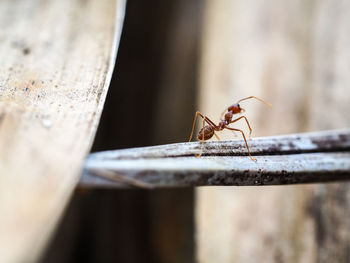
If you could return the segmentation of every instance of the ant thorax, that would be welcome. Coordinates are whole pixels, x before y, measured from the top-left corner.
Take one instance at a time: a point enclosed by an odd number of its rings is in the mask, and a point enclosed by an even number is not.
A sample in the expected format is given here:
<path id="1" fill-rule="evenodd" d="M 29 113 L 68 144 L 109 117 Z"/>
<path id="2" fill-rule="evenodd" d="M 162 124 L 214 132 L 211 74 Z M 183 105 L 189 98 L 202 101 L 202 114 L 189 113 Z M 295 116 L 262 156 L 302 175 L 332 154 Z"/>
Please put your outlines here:
<path id="1" fill-rule="evenodd" d="M 232 121 L 233 113 L 232 111 L 228 111 L 225 115 L 224 118 L 225 116 L 225 122 L 226 120 L 227 124 L 231 122 Z"/>
<path id="2" fill-rule="evenodd" d="M 229 123 L 225 120 L 221 120 L 218 125 L 219 129 L 219 130 L 223 130 L 228 124 Z"/>

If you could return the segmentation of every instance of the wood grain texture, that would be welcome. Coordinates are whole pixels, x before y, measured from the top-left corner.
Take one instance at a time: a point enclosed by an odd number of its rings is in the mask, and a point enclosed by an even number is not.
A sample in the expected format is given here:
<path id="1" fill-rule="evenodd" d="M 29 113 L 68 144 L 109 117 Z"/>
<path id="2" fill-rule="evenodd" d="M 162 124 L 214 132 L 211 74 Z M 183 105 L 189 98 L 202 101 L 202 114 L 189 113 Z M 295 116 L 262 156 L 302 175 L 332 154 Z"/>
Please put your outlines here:
<path id="1" fill-rule="evenodd" d="M 277 185 L 311 183 L 342 181 L 350 179 L 350 129 L 335 131 L 328 131 L 259 138 L 250 141 L 250 145 L 253 155 L 257 158 L 257 162 L 253 162 L 247 155 L 244 141 L 230 141 L 208 142 L 204 144 L 204 150 L 201 159 L 193 156 L 200 151 L 201 146 L 200 142 L 192 143 L 181 143 L 166 145 L 101 152 L 90 154 L 86 161 L 84 171 L 78 187 L 98 187 L 121 188 L 129 187 L 152 188 L 227 185 L 243 186 L 248 185 Z"/>
<path id="2" fill-rule="evenodd" d="M 347 113 L 350 99 L 349 86 L 350 75 L 349 58 L 350 41 L 349 28 L 349 1 L 242 1 L 207 1 L 204 18 L 200 97 L 200 105 L 199 110 L 210 117 L 218 117 L 224 106 L 229 105 L 243 97 L 254 95 L 264 99 L 273 105 L 273 111 L 266 110 L 256 102 L 246 102 L 243 107 L 253 129 L 253 135 L 263 136 L 349 127 L 350 119 Z M 349 262 L 350 223 L 349 218 L 349 183 L 335 183 L 335 184 L 274 187 L 224 188 L 198 189 L 197 194 L 198 262 Z"/>
<path id="3" fill-rule="evenodd" d="M 57 222 L 79 177 L 82 163 L 91 145 L 99 120 L 115 61 L 116 49 L 121 30 L 124 8 L 124 1 L 105 0 L 101 1 L 63 1 L 59 0 L 45 1 L 8 1 L 0 2 L 0 164 L 0 262 L 33 262 L 38 258 Z"/>
<path id="4" fill-rule="evenodd" d="M 252 155 L 258 156 L 263 155 L 280 155 L 304 153 L 327 152 L 346 151 L 350 151 L 350 129 L 341 129 L 339 130 L 334 130 L 274 136 L 269 136 L 250 139 L 248 142 Z M 202 146 L 200 142 L 179 143 L 155 146 L 114 150 L 93 153 L 88 156 L 85 165 L 85 168 L 96 162 L 124 160 L 165 158 L 192 157 L 200 152 Z M 204 141 L 202 156 L 248 156 L 246 145 L 243 140 L 231 140 L 229 141 Z"/>

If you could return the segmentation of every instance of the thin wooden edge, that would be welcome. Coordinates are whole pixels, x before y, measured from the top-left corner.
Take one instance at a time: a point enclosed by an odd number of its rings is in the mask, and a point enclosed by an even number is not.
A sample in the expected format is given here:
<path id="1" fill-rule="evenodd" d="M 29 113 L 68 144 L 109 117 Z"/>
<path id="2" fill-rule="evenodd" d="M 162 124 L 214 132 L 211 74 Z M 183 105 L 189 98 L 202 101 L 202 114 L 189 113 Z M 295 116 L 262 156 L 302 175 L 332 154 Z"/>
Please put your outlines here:
<path id="1" fill-rule="evenodd" d="M 108 70 L 106 75 L 104 84 L 103 88 L 103 92 L 100 97 L 98 102 L 98 106 L 96 110 L 96 116 L 93 121 L 93 126 L 91 136 L 94 137 L 96 133 L 101 116 L 103 109 L 108 90 L 110 85 L 116 62 L 116 59 L 123 27 L 123 23 L 125 15 L 126 0 L 116 0 L 115 22 L 114 35 L 113 41 L 111 47 L 110 57 L 108 66 Z M 52 230 L 50 235 L 47 239 L 45 243 L 43 243 L 43 247 L 38 249 L 38 254 L 33 255 L 31 258 L 41 260 L 44 253 L 51 242 L 54 234 L 61 218 L 56 222 L 56 224 Z M 74 186 L 71 188 L 71 192 L 66 203 L 62 203 L 62 207 L 57 208 L 61 210 L 60 217 L 62 217 L 67 206 L 76 188 L 80 181 L 78 177 Z M 85 157 L 88 155 L 94 141 L 91 139 L 88 147 L 86 153 Z M 84 162 L 82 162 L 81 167 L 81 172 L 84 166 Z"/>
<path id="2" fill-rule="evenodd" d="M 312 147 L 305 147 L 305 149 L 300 149 L 299 145 L 294 146 L 294 149 L 285 149 L 288 148 L 293 148 L 288 144 L 297 138 L 311 141 L 316 138 L 320 138 L 330 136 L 345 136 L 350 138 L 350 129 L 348 128 L 342 129 L 321 131 L 281 135 L 276 136 L 258 137 L 247 142 L 250 148 L 252 154 L 256 155 L 275 154 L 289 154 L 299 152 L 316 152 L 323 149 L 318 145 L 312 145 Z M 194 154 L 199 153 L 202 144 L 198 142 L 186 142 L 163 145 L 114 150 L 92 153 L 87 157 L 86 162 L 87 163 L 92 160 L 100 159 L 101 160 L 146 158 L 193 156 Z M 246 156 L 247 154 L 246 147 L 243 140 L 231 140 L 229 141 L 209 141 L 204 143 L 204 147 L 203 156 L 208 155 L 212 156 L 219 155 L 225 155 Z M 349 148 L 350 140 L 342 144 L 342 148 Z M 271 141 L 276 142 L 282 142 L 287 145 L 271 145 Z M 256 146 L 260 147 L 263 146 L 266 148 L 256 148 Z M 338 141 L 333 139 L 334 143 Z"/>

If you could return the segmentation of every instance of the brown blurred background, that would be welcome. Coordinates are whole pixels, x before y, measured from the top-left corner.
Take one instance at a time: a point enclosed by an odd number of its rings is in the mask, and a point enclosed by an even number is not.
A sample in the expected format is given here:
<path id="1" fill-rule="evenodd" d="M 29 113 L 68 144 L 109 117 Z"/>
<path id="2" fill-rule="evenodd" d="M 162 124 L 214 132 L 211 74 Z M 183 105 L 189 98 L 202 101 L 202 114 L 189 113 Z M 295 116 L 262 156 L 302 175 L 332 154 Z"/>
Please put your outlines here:
<path id="1" fill-rule="evenodd" d="M 200 16 L 200 1 L 169 1 L 153 0 L 149 1 L 131 0 L 127 4 L 126 15 L 115 68 L 98 131 L 92 151 L 99 151 L 186 141 L 189 135 L 195 109 L 195 96 L 197 84 L 198 44 Z M 194 262 L 194 189 L 168 189 L 152 191 L 140 190 L 107 190 L 101 189 L 75 193 L 55 236 L 42 262 Z"/>
<path id="2" fill-rule="evenodd" d="M 198 109 L 216 121 L 224 108 L 241 98 L 251 95 L 259 96 L 274 105 L 274 109 L 270 110 L 254 100 L 245 102 L 246 115 L 252 124 L 253 136 L 261 136 L 349 127 L 350 75 L 350 2 L 341 0 L 305 1 L 256 0 L 190 1 L 130 0 L 127 5 L 126 16 L 115 70 L 97 135 L 92 151 L 152 145 L 185 141 L 188 137 L 194 113 Z M 201 188 L 195 192 L 191 189 L 167 189 L 154 191 L 132 190 L 97 190 L 76 192 L 42 262 L 195 262 L 261 262 L 350 262 L 350 192 L 348 183 L 274 187 L 221 187 Z M 231 133 L 220 135 L 224 140 L 234 138 Z"/>

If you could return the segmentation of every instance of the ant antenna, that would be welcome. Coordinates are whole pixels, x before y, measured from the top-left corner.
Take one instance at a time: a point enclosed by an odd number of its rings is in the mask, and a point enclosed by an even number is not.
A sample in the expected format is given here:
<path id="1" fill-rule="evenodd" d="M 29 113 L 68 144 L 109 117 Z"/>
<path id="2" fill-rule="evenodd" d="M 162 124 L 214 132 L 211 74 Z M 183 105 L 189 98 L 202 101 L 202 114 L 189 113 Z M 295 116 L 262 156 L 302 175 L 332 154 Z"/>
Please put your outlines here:
<path id="1" fill-rule="evenodd" d="M 271 108 L 272 108 L 272 105 L 257 97 L 253 96 L 250 96 L 239 100 L 237 103 L 238 104 L 239 102 L 253 98 L 258 100 L 262 102 L 267 106 Z"/>
<path id="2" fill-rule="evenodd" d="M 239 103 L 240 102 L 246 100 L 251 99 L 253 98 L 258 100 L 262 102 L 267 106 L 271 108 L 272 108 L 272 105 L 261 99 L 257 97 L 253 96 L 250 96 L 239 100 L 237 103 L 238 105 Z M 221 115 L 221 119 L 226 112 L 227 112 L 227 108 L 221 113 L 220 117 Z M 245 113 L 245 109 L 241 108 L 243 113 L 244 111 Z"/>

